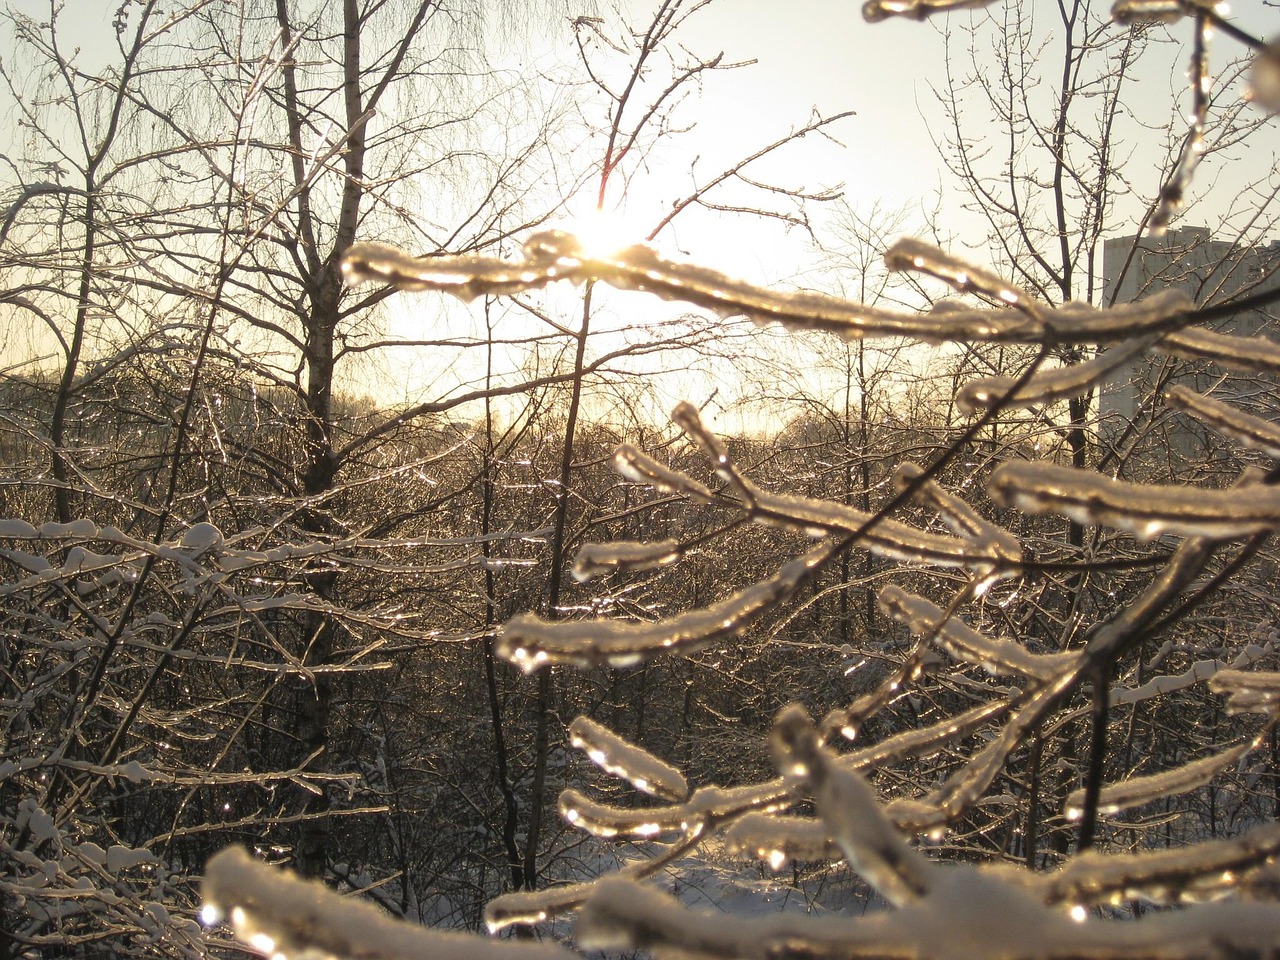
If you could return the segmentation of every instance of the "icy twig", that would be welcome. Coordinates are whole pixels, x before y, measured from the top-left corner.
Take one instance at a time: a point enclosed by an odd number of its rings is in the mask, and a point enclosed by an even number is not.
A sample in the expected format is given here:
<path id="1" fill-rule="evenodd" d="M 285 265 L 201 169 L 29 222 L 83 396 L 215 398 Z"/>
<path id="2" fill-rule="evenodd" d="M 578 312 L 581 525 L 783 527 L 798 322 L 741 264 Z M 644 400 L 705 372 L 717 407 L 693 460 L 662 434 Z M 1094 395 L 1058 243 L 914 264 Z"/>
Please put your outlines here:
<path id="1" fill-rule="evenodd" d="M 558 803 L 561 815 L 567 822 L 597 837 L 616 837 L 621 836 L 650 838 L 664 834 L 680 833 L 730 819 L 748 810 L 776 810 L 785 805 L 787 793 L 780 781 L 729 788 L 706 786 L 697 789 L 687 801 L 669 806 L 639 807 L 618 807 L 593 800 L 570 787 L 561 793 Z"/>
<path id="2" fill-rule="evenodd" d="M 1158 352 L 1189 359 L 1206 359 L 1228 368 L 1245 371 L 1263 373 L 1280 372 L 1280 344 L 1266 337 L 1232 335 L 1198 327 L 1188 327 L 1168 334 L 1158 342 L 1155 348 Z"/>
<path id="3" fill-rule="evenodd" d="M 1016 382 L 1013 378 L 1004 376 L 985 377 L 968 382 L 961 388 L 956 397 L 957 407 L 966 414 L 973 414 L 985 409 L 1009 394 L 1008 405 L 1013 408 L 1049 403 L 1080 395 L 1105 378 L 1110 372 L 1129 363 L 1159 340 L 1159 335 L 1124 341 L 1088 360 L 1037 374 L 1022 387 L 1010 394 Z"/>
<path id="4" fill-rule="evenodd" d="M 505 625 L 495 641 L 495 654 L 529 672 L 550 664 L 568 664 L 585 667 L 606 664 L 613 667 L 630 667 L 663 653 L 688 654 L 698 651 L 717 639 L 737 634 L 756 618 L 786 598 L 834 553 L 837 546 L 828 542 L 784 564 L 775 576 L 758 582 L 717 603 L 654 622 L 605 620 L 575 621 L 548 621 L 534 614 L 518 615 Z"/>
<path id="5" fill-rule="evenodd" d="M 1011 675 L 1045 682 L 1065 669 L 1071 669 L 1079 658 L 1077 653 L 1033 654 L 1013 639 L 987 637 L 954 617 L 946 617 L 943 610 L 928 600 L 910 593 L 894 585 L 888 585 L 881 590 L 878 600 L 881 610 L 894 621 L 904 624 L 917 636 L 931 636 L 936 645 L 958 659 L 982 668 L 995 675 Z"/>
<path id="6" fill-rule="evenodd" d="M 999 557 L 1012 568 L 1022 562 L 1022 545 L 1016 536 L 983 517 L 964 500 L 950 493 L 933 480 L 919 481 L 925 470 L 916 464 L 907 462 L 901 464 L 895 469 L 893 480 L 896 489 L 902 491 L 914 486 L 913 496 L 936 509 L 953 533 L 972 542 L 985 545 L 984 549 Z"/>
<path id="7" fill-rule="evenodd" d="M 306 881 L 256 860 L 243 848 L 229 847 L 208 861 L 202 889 L 206 922 L 227 918 L 238 939 L 251 949 L 274 960 L 338 960 L 343 957 L 364 960 L 422 960 L 429 957 L 448 957 L 454 960 L 571 960 L 578 955 L 554 944 L 491 940 L 461 933 L 445 932 L 394 920 L 371 903 L 339 895 L 318 882 Z"/>
<path id="8" fill-rule="evenodd" d="M 672 411 L 671 418 L 681 429 L 712 461 L 716 474 L 740 497 L 750 500 L 750 491 L 748 485 L 731 458 L 727 448 L 719 438 L 704 425 L 696 408 L 690 403 L 682 401 Z"/>
<path id="9" fill-rule="evenodd" d="M 1263 418 L 1249 414 L 1230 404 L 1196 392 L 1184 386 L 1174 384 L 1164 393 L 1165 399 L 1173 407 L 1184 411 L 1203 421 L 1223 435 L 1240 443 L 1248 448 L 1260 451 L 1272 457 L 1280 458 L 1280 426 Z"/>
<path id="10" fill-rule="evenodd" d="M 768 862 L 772 868 L 779 869 L 787 859 L 798 860 L 840 859 L 843 853 L 832 839 L 830 829 L 823 821 L 805 817 L 774 815 L 752 812 L 735 820 L 723 833 L 723 839 L 729 851 L 746 854 Z"/>
<path id="11" fill-rule="evenodd" d="M 572 747 L 585 751 L 588 757 L 608 773 L 622 778 L 644 793 L 677 802 L 684 801 L 690 792 L 687 783 L 679 770 L 586 716 L 579 716 L 568 727 Z"/>
<path id="12" fill-rule="evenodd" d="M 1045 462 L 1014 462 L 1003 463 L 993 474 L 987 488 L 994 501 L 1032 513 L 1059 513 L 1083 524 L 1104 524 L 1125 530 L 1145 541 L 1166 534 L 1215 539 L 1230 539 L 1280 529 L 1280 487 L 1251 485 L 1246 492 L 1236 488 L 1222 490 L 1136 484 L 1112 479 L 1092 471 L 1068 468 Z"/>
<path id="13" fill-rule="evenodd" d="M 1132 777 L 1101 790 L 1098 800 L 1097 812 L 1099 816 L 1109 816 L 1165 797 L 1188 792 L 1208 783 L 1218 774 L 1232 765 L 1258 745 L 1258 737 L 1249 740 L 1221 752 L 1147 776 Z M 1065 813 L 1068 819 L 1077 820 L 1082 816 L 1085 797 L 1085 789 L 1077 789 L 1068 796 Z"/>
<path id="14" fill-rule="evenodd" d="M 1210 691 L 1221 693 L 1228 695 L 1227 709 L 1233 713 L 1266 713 L 1280 719 L 1280 672 L 1221 670 L 1212 677 L 1209 683 Z"/>
<path id="15" fill-rule="evenodd" d="M 658 956 L 776 960 L 780 957 L 802 957 L 806 960 L 1168 960 L 1222 960 L 1229 957 L 1267 957 L 1280 945 L 1280 910 L 1270 903 L 1207 904 L 1176 912 L 1149 914 L 1139 921 L 1094 919 L 1036 900 L 1025 875 L 1010 869 L 938 866 L 931 894 L 898 911 L 882 911 L 858 918 L 787 915 L 749 917 L 691 911 L 670 896 L 637 884 L 618 880 L 604 881 L 584 906 L 575 930 L 576 941 L 589 950 L 644 950 Z"/>
<path id="16" fill-rule="evenodd" d="M 1101 309 L 1078 303 L 1037 307 L 1034 317 L 1016 309 L 958 308 L 926 313 L 892 310 L 808 291 L 775 292 L 696 265 L 667 261 L 647 246 L 637 245 L 609 256 L 589 258 L 573 235 L 558 231 L 545 231 L 531 236 L 524 246 L 524 258 L 510 261 L 472 255 L 415 258 L 392 247 L 360 243 L 346 251 L 342 268 L 348 283 L 378 280 L 409 290 L 439 290 L 470 300 L 482 295 L 511 294 L 565 280 L 580 283 L 595 279 L 623 290 L 647 292 L 664 299 L 686 302 L 725 316 L 744 315 L 760 323 L 777 322 L 795 329 L 829 331 L 848 339 L 903 336 L 928 342 L 971 341 L 1064 344 L 1120 341 L 1150 333 L 1173 330 L 1187 322 L 1194 303 L 1182 293 L 1166 289 L 1144 300 Z"/>
<path id="17" fill-rule="evenodd" d="M 879 22 L 892 17 L 899 17 L 916 20 L 923 20 L 935 14 L 960 9 L 971 8 L 975 9 L 989 5 L 994 0 L 869 0 L 864 5 L 862 11 L 864 19 L 868 22 Z"/>
<path id="18" fill-rule="evenodd" d="M 973 294 L 998 307 L 1016 307 L 1035 322 L 1041 321 L 1039 308 L 1023 289 L 1014 286 L 993 272 L 963 260 L 919 239 L 907 237 L 896 241 L 884 254 L 885 265 L 890 271 L 916 272 L 941 280 L 960 293 Z"/>
<path id="19" fill-rule="evenodd" d="M 817 730 L 799 705 L 783 709 L 775 720 L 773 743 L 776 764 L 786 780 L 798 794 L 811 794 L 818 813 L 851 867 L 893 904 L 903 906 L 929 894 L 930 888 L 930 866 L 919 852 L 906 844 L 891 820 L 885 814 L 870 784 L 856 771 L 842 767 L 820 741 Z"/>
<path id="20" fill-rule="evenodd" d="M 621 571 L 640 571 L 652 569 L 676 562 L 681 556 L 680 544 L 673 539 L 647 542 L 627 541 L 614 541 L 607 543 L 589 543 L 580 548 L 575 558 L 572 572 L 575 579 L 583 582 L 598 576 Z"/>
<path id="21" fill-rule="evenodd" d="M 1007 538 L 957 539 L 919 530 L 905 523 L 877 516 L 837 502 L 792 495 L 769 493 L 749 483 L 752 515 L 806 529 L 817 529 L 836 535 L 856 535 L 859 544 L 874 554 L 906 563 L 967 568 L 982 578 L 1014 575 L 1019 559 L 1014 559 Z"/>
<path id="22" fill-rule="evenodd" d="M 647 455 L 628 444 L 622 444 L 614 451 L 614 469 L 622 476 L 632 482 L 649 485 L 659 492 L 681 495 L 694 502 L 710 504 L 716 502 L 716 495 L 704 485 L 659 463 Z"/>
<path id="23" fill-rule="evenodd" d="M 1280 853 L 1280 824 L 1267 823 L 1230 839 L 1205 840 L 1183 847 L 1125 855 L 1085 852 L 1073 858 L 1058 871 L 1044 878 L 1041 895 L 1048 903 L 1107 903 L 1139 898 L 1163 904 L 1210 899 L 1232 892 L 1250 874 L 1266 868 Z M 1280 937 L 1280 915 L 1276 915 L 1275 932 Z"/>
<path id="24" fill-rule="evenodd" d="M 580 907 L 598 887 L 598 881 L 589 881 L 533 891 L 519 891 L 498 896 L 486 905 L 484 915 L 486 926 L 492 934 L 515 924 L 533 924 L 566 914 Z M 632 861 L 612 876 L 623 881 L 640 880 L 658 873 L 696 848 L 702 839 L 701 826 L 693 826 L 682 838 L 671 844 L 660 848 L 647 859 Z"/>

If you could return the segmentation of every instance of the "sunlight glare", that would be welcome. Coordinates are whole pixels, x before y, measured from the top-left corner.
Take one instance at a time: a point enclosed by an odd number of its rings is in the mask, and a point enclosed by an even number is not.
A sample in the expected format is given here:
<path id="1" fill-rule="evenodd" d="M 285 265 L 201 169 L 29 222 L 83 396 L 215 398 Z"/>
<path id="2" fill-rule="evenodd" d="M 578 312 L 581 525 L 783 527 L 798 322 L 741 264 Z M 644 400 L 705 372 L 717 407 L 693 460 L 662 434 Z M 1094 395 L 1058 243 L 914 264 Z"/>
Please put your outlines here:
<path id="1" fill-rule="evenodd" d="M 563 224 L 563 228 L 572 233 L 581 242 L 583 253 L 590 258 L 607 258 L 630 246 L 645 242 L 646 232 L 631 218 L 619 211 L 602 211 L 594 209 L 573 217 Z"/>

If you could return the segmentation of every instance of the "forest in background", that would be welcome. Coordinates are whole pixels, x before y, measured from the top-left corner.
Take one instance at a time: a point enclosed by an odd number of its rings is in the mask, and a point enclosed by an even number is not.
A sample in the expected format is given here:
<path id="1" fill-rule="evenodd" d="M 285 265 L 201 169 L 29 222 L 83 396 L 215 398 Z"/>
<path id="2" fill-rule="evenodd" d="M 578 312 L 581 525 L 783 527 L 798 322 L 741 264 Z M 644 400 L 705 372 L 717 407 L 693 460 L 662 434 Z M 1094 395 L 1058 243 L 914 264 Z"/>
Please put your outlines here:
<path id="1" fill-rule="evenodd" d="M 225 927 L 197 923 L 200 875 L 230 845 L 367 899 L 411 925 L 517 931 L 580 908 L 579 944 L 711 955 L 946 955 L 949 948 L 1013 955 L 990 927 L 1042 931 L 1028 955 L 1216 956 L 1274 946 L 1275 912 L 1163 912 L 1170 901 L 1274 896 L 1280 785 L 1276 719 L 1274 493 L 1276 348 L 1268 325 L 1246 340 L 1221 325 L 1274 299 L 1268 273 L 1216 286 L 1175 259 L 1145 281 L 1137 306 L 1103 302 L 1102 243 L 1181 214 L 1198 167 L 1223 169 L 1267 129 L 1267 111 L 1241 102 L 1233 83 L 1251 69 L 1255 98 L 1275 101 L 1275 53 L 1200 3 L 1128 3 L 1117 22 L 1085 1 L 956 15 L 939 148 L 986 235 L 965 239 L 991 259 L 978 268 L 900 233 L 951 239 L 922 214 L 859 208 L 832 188 L 760 179 L 756 166 L 838 132 L 846 114 L 808 117 L 720 169 L 691 168 L 689 190 L 652 221 L 648 242 L 692 215 L 761 221 L 813 236 L 822 294 L 766 290 L 642 248 L 585 248 L 549 228 L 575 209 L 613 210 L 696 115 L 698 82 L 730 64 L 683 46 L 681 30 L 708 5 L 666 0 L 630 24 L 618 11 L 560 9 L 577 67 L 534 79 L 483 62 L 493 11 L 467 3 L 159 4 L 143 0 L 119 7 L 114 58 L 88 69 L 60 39 L 65 10 L 8 15 L 18 47 L 0 71 L 23 143 L 6 161 L 0 505 L 0 956 L 199 956 L 233 950 Z M 226 853 L 205 898 L 258 953 L 392 956 L 418 948 L 405 933 Z M 1139 184 L 1116 130 L 1144 47 L 1181 31 L 1193 69 L 1191 124 L 1168 129 L 1168 167 Z M 408 350 L 449 371 L 438 395 L 393 407 L 373 402 L 382 361 Z M 699 406 L 767 426 L 720 437 L 689 403 L 654 423 L 670 370 L 708 373 Z M 1234 185 L 1257 201 L 1212 226 L 1238 252 L 1269 238 L 1271 181 Z M 1118 372 L 1143 380 L 1142 405 L 1117 429 L 1101 429 L 1094 390 Z M 741 930 L 688 910 L 738 887 L 756 899 Z M 877 914 L 865 927 L 811 927 L 766 905 L 782 900 L 812 913 Z M 615 870 L 659 879 L 684 905 L 620 881 L 588 883 Z M 1113 222 L 1116 198 L 1150 193 L 1145 222 Z M 1210 28 L 1242 59 L 1207 79 Z M 923 16 L 949 4 L 883 2 L 865 16 Z M 1171 441 L 1190 414 L 1211 427 L 1188 446 Z M 419 322 L 409 335 L 390 305 L 408 295 Z M 936 862 L 985 863 L 988 871 L 935 873 Z M 993 43 L 1000 73 L 970 52 Z M 1137 934 L 1117 923 L 1156 911 Z"/>

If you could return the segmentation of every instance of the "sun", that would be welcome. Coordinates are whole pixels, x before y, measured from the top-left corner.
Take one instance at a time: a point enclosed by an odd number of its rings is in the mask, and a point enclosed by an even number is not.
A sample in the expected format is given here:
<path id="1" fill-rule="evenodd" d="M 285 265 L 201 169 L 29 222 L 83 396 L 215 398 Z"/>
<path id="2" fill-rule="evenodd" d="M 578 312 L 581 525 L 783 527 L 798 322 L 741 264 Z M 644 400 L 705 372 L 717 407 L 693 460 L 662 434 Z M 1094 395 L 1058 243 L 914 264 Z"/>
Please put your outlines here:
<path id="1" fill-rule="evenodd" d="M 599 210 L 593 208 L 582 213 L 574 215 L 557 226 L 573 234 L 581 242 L 583 253 L 588 257 L 601 258 L 610 256 L 633 245 L 646 242 L 647 231 L 639 218 L 627 215 L 623 210 Z"/>

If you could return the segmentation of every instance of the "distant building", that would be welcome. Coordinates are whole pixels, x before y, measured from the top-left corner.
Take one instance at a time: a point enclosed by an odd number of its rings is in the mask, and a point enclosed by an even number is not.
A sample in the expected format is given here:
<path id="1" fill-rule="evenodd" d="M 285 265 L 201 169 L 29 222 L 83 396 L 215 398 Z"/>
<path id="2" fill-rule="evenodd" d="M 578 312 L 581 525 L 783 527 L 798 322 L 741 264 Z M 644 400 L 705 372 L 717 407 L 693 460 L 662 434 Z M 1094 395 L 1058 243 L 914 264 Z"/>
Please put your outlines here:
<path id="1" fill-rule="evenodd" d="M 1099 438 L 1103 445 L 1119 441 L 1127 426 L 1138 416 L 1142 432 L 1137 446 L 1134 455 L 1199 463 L 1231 455 L 1231 445 L 1196 421 L 1151 402 L 1154 394 L 1175 382 L 1233 403 L 1252 413 L 1275 420 L 1280 419 L 1280 399 L 1275 378 L 1261 378 L 1223 370 L 1207 362 L 1194 362 L 1154 354 L 1115 373 L 1098 389 Z M 1159 290 L 1174 288 L 1184 291 L 1199 305 L 1205 306 L 1280 287 L 1280 242 L 1246 248 L 1212 238 L 1204 227 L 1172 228 L 1159 238 L 1129 236 L 1105 241 L 1103 259 L 1103 303 L 1121 303 L 1143 298 Z M 1280 335 L 1280 310 L 1273 308 L 1238 313 L 1214 325 L 1219 331 L 1241 336 Z"/>

